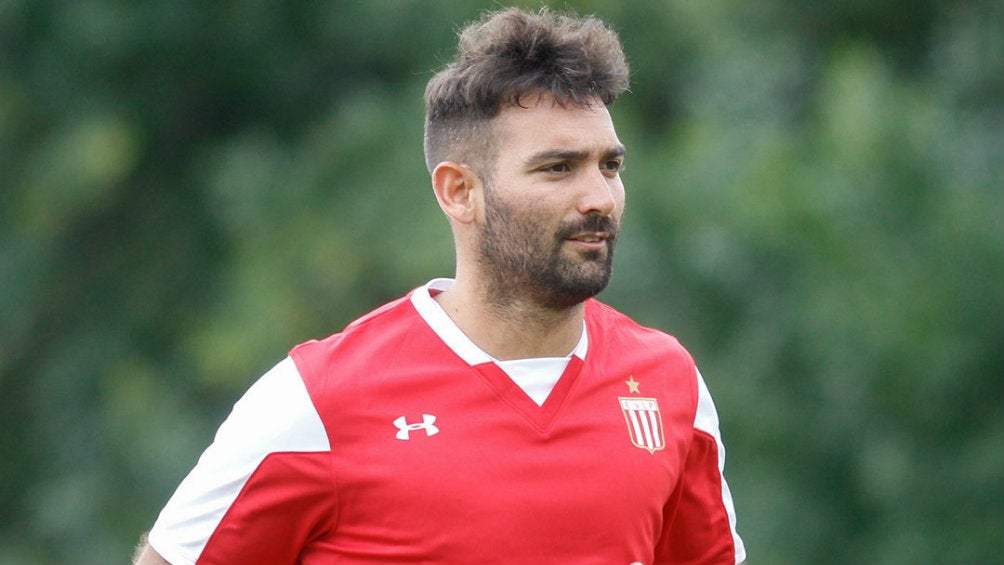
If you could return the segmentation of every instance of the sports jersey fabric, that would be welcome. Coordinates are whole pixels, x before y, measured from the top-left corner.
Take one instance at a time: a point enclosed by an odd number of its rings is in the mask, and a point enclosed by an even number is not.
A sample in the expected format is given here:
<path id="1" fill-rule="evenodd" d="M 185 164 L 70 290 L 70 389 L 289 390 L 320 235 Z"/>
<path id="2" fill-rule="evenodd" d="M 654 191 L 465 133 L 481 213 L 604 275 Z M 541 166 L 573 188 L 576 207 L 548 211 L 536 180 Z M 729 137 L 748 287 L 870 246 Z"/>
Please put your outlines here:
<path id="1" fill-rule="evenodd" d="M 430 296 L 449 282 L 440 279 L 364 316 L 328 339 L 301 344 L 249 389 L 220 428 L 215 439 L 163 509 L 149 536 L 150 545 L 172 564 L 310 565 L 395 563 L 504 565 L 672 563 L 730 565 L 743 561 L 746 551 L 736 531 L 732 499 L 723 476 L 724 452 L 712 399 L 689 354 L 671 336 L 639 325 L 595 299 L 585 304 L 585 335 L 541 405 L 534 401 L 494 362 L 457 329 Z"/>

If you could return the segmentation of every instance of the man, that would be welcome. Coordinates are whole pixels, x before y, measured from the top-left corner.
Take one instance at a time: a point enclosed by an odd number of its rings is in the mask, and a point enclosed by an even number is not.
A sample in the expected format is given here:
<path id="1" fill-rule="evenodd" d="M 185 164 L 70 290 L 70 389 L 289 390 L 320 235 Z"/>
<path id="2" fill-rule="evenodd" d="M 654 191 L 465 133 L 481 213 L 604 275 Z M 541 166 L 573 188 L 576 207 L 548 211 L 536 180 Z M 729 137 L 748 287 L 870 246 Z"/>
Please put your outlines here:
<path id="1" fill-rule="evenodd" d="M 277 565 L 404 563 L 506 565 L 673 563 L 734 564 L 746 555 L 736 531 L 732 500 L 722 474 L 724 456 L 714 405 L 690 355 L 670 336 L 641 326 L 591 298 L 607 285 L 625 199 L 620 173 L 625 154 L 606 107 L 627 88 L 628 70 L 617 36 L 596 19 L 507 10 L 487 16 L 461 32 L 457 61 L 434 76 L 427 88 L 426 155 L 436 198 L 451 223 L 457 252 L 455 280 L 438 279 L 363 317 L 332 337 L 299 345 L 240 399 L 210 446 L 160 514 L 136 563 Z"/>

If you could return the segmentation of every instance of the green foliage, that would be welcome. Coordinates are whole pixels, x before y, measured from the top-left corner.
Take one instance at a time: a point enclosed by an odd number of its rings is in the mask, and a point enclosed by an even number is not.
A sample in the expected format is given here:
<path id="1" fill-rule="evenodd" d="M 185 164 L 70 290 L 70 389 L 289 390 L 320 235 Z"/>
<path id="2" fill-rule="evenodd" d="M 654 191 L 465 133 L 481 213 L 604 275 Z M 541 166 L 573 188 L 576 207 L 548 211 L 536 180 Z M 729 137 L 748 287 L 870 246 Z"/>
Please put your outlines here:
<path id="1" fill-rule="evenodd" d="M 628 218 L 614 282 L 603 298 L 641 320 L 676 334 L 692 349 L 717 400 L 729 453 L 728 469 L 752 563 L 1001 563 L 1004 552 L 1004 351 L 1004 221 L 1004 12 L 996 2 L 762 2 L 747 6 L 717 1 L 579 1 L 567 5 L 606 18 L 620 30 L 633 66 L 633 92 L 612 108 L 628 148 Z M 299 341 L 329 334 L 369 309 L 453 268 L 451 237 L 430 190 L 421 154 L 422 90 L 429 75 L 450 56 L 456 27 L 497 4 L 460 2 L 86 2 L 17 1 L 0 4 L 0 486 L 0 563 L 121 563 L 244 387 Z"/>

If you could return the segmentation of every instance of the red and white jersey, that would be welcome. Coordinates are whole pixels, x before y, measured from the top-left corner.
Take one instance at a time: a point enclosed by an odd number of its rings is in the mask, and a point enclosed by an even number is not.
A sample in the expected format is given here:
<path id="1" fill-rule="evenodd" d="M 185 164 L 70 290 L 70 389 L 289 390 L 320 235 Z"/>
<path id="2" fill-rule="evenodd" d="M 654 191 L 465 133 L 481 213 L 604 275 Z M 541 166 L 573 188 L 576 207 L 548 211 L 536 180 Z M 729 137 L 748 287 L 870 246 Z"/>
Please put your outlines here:
<path id="1" fill-rule="evenodd" d="M 541 406 L 534 402 L 495 362 L 465 338 L 432 300 L 428 285 L 353 322 L 342 333 L 300 345 L 248 390 L 219 430 L 214 441 L 166 505 L 149 536 L 150 545 L 172 564 L 281 565 L 364 564 L 523 565 L 736 564 L 746 553 L 736 530 L 732 499 L 723 476 L 724 452 L 713 402 L 689 354 L 671 336 L 639 325 L 607 306 L 590 299 L 584 307 L 588 347 L 581 343 Z"/>

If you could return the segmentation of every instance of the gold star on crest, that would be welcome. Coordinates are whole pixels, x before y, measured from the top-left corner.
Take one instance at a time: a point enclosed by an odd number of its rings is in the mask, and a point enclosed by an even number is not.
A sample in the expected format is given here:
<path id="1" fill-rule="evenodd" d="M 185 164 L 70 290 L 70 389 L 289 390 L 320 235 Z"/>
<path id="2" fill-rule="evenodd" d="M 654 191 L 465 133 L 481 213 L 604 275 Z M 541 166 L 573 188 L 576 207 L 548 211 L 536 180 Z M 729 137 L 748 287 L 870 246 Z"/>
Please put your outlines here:
<path id="1" fill-rule="evenodd" d="M 639 393 L 639 382 L 635 381 L 632 374 L 629 378 L 629 380 L 625 381 L 629 389 L 629 392 L 634 393 Z"/>

